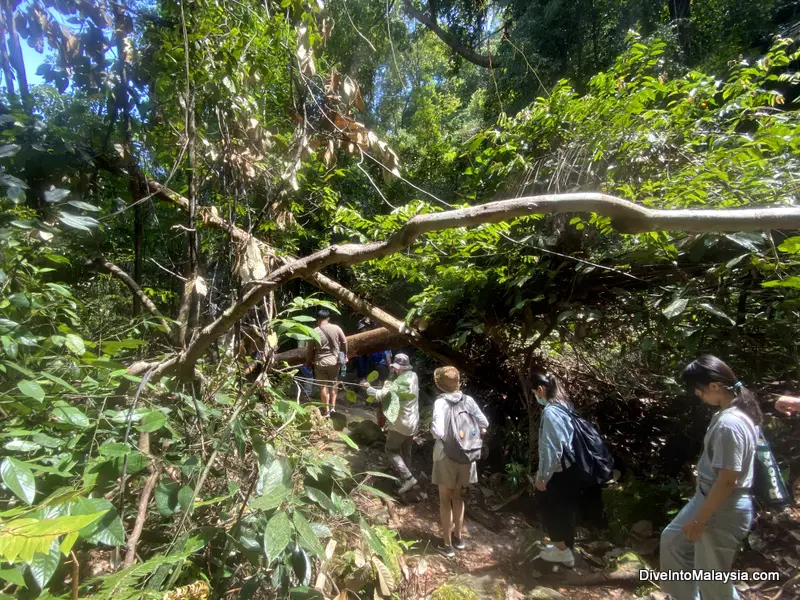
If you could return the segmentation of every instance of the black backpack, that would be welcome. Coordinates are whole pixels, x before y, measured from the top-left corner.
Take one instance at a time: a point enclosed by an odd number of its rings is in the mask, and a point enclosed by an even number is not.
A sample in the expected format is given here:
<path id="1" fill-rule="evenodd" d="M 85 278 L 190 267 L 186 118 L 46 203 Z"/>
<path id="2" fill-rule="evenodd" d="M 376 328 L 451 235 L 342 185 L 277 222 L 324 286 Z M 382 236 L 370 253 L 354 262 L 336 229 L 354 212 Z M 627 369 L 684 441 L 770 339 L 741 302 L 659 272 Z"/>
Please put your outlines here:
<path id="1" fill-rule="evenodd" d="M 572 448 L 566 448 L 562 458 L 562 467 L 566 471 L 565 460 L 569 459 L 572 464 L 576 465 L 585 485 L 602 485 L 613 479 L 613 473 L 614 461 L 603 440 L 595 427 L 588 421 L 582 418 L 578 414 L 558 403 L 551 404 L 564 411 L 570 416 L 574 429 Z"/>

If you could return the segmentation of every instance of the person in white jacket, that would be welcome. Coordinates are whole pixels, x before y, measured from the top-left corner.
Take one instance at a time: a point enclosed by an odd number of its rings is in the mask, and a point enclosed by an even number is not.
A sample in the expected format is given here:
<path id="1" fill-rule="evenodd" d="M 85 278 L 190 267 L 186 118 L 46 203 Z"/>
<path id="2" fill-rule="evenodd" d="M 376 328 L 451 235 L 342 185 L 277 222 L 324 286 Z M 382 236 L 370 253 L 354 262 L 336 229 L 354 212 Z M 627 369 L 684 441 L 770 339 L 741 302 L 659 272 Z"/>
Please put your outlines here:
<path id="1" fill-rule="evenodd" d="M 461 488 L 477 481 L 477 469 L 475 461 L 465 464 L 454 462 L 446 455 L 443 441 L 447 433 L 451 407 L 463 400 L 465 404 L 465 410 L 473 416 L 483 436 L 489 424 L 485 416 L 472 398 L 463 394 L 460 390 L 460 372 L 454 367 L 448 366 L 434 370 L 434 383 L 442 393 L 435 399 L 431 431 L 436 441 L 433 452 L 433 461 L 432 482 L 439 487 L 442 543 L 437 549 L 443 556 L 450 558 L 455 556 L 454 548 L 462 551 L 466 547 L 462 539 L 462 533 L 464 514 L 464 503 L 461 493 Z"/>
<path id="2" fill-rule="evenodd" d="M 395 356 L 391 366 L 391 372 L 394 378 L 381 389 L 376 389 L 369 385 L 365 386 L 368 394 L 382 401 L 393 392 L 400 396 L 398 416 L 393 422 L 389 422 L 385 451 L 390 462 L 401 483 L 398 493 L 403 494 L 415 486 L 418 482 L 409 469 L 408 464 L 413 443 L 413 438 L 417 431 L 419 423 L 419 382 L 417 374 L 413 371 L 408 356 L 401 353 Z"/>

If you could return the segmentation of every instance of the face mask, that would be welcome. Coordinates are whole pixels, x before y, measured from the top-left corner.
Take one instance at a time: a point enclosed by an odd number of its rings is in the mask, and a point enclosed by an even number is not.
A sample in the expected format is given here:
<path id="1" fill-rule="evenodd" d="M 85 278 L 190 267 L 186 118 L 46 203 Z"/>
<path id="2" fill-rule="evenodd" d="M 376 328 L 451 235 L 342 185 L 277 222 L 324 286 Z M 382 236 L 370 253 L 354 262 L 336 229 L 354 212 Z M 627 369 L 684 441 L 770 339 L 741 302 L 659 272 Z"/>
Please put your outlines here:
<path id="1" fill-rule="evenodd" d="M 546 406 L 548 404 L 548 400 L 545 398 L 540 398 L 537 394 L 536 398 L 537 402 L 542 406 Z"/>

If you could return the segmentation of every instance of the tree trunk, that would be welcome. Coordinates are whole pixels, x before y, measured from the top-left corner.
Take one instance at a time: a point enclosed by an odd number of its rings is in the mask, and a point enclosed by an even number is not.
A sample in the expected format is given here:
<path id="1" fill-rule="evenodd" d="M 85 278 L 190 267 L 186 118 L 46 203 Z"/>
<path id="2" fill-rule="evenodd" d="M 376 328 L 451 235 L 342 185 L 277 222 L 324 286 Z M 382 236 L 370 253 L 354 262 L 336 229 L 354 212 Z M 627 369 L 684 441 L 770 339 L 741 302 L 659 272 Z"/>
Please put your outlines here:
<path id="1" fill-rule="evenodd" d="M 12 98 L 16 98 L 15 92 L 15 88 L 6 40 L 8 33 L 5 16 L 5 10 L 0 10 L 0 59 L 8 93 Z"/>
<path id="2" fill-rule="evenodd" d="M 691 0 L 668 0 L 669 9 L 671 22 L 675 24 L 677 31 L 679 45 L 686 56 L 689 56 L 691 39 L 689 30 L 691 17 Z"/>
<path id="3" fill-rule="evenodd" d="M 9 44 L 11 65 L 16 73 L 23 105 L 27 113 L 32 113 L 33 107 L 33 101 L 29 91 L 24 61 L 14 17 L 14 9 L 12 6 L 12 0 L 2 0 L 3 11 L 5 18 L 5 23 L 9 33 Z"/>
<path id="4" fill-rule="evenodd" d="M 373 353 L 408 343 L 406 338 L 401 334 L 384 328 L 379 328 L 362 333 L 352 335 L 347 337 L 348 348 L 350 356 L 359 356 Z M 285 362 L 291 365 L 298 365 L 304 363 L 306 356 L 306 348 L 298 348 L 280 353 L 275 356 L 275 362 L 279 365 Z"/>

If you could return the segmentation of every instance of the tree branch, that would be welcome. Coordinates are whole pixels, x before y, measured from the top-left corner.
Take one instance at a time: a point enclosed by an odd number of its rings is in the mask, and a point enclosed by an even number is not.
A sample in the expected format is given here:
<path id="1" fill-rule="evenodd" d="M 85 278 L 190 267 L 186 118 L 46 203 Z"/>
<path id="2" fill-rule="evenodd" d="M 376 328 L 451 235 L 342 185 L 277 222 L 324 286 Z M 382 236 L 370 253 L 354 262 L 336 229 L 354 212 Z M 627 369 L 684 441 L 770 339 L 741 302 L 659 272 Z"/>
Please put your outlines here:
<path id="1" fill-rule="evenodd" d="M 159 320 L 166 330 L 168 335 L 171 330 L 169 322 L 165 319 L 151 299 L 146 295 L 132 277 L 122 269 L 102 256 L 97 256 L 94 261 L 97 266 L 123 282 L 133 293 L 138 299 L 141 304 L 154 316 Z"/>
<path id="2" fill-rule="evenodd" d="M 403 0 L 404 10 L 411 17 L 429 29 L 456 53 L 466 60 L 478 66 L 486 68 L 490 68 L 499 66 L 498 61 L 490 55 L 482 55 L 467 46 L 457 37 L 441 27 L 438 23 L 435 14 L 427 14 L 417 9 L 410 0 Z"/>
<path id="3" fill-rule="evenodd" d="M 253 283 L 253 287 L 243 295 L 239 302 L 225 310 L 221 316 L 202 330 L 179 359 L 181 371 L 190 370 L 215 339 L 227 331 L 267 294 L 289 280 L 299 277 L 307 278 L 327 266 L 334 264 L 352 265 L 381 258 L 404 249 L 427 232 L 506 221 L 537 214 L 574 213 L 594 213 L 611 218 L 613 226 L 620 232 L 629 233 L 670 230 L 694 232 L 723 231 L 753 231 L 779 228 L 800 229 L 800 208 L 788 207 L 754 209 L 702 210 L 668 210 L 650 209 L 606 194 L 581 193 L 534 196 L 494 202 L 455 210 L 419 215 L 411 219 L 388 239 L 364 244 L 352 244 L 334 245 L 302 258 L 290 261 L 273 271 L 265 281 Z"/>

